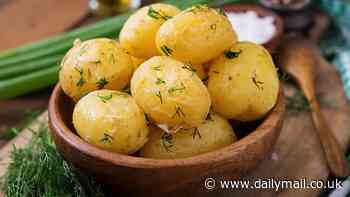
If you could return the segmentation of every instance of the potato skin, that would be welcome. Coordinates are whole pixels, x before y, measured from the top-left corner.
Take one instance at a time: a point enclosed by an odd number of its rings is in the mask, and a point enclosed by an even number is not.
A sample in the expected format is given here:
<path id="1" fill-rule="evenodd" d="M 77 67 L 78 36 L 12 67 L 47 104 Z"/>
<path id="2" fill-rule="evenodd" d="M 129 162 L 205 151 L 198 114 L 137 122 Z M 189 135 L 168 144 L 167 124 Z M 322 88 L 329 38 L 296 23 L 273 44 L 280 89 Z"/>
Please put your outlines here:
<path id="1" fill-rule="evenodd" d="M 154 122 L 158 124 L 162 124 L 170 128 L 181 126 L 188 127 L 192 127 L 200 125 L 205 119 L 209 111 L 211 102 L 210 100 L 210 96 L 207 89 L 200 79 L 195 73 L 192 67 L 169 57 L 163 56 L 156 56 L 143 63 L 135 72 L 131 80 L 131 92 L 137 103 Z"/>
<path id="2" fill-rule="evenodd" d="M 279 88 L 279 81 L 276 69 L 270 54 L 268 52 L 264 47 L 248 42 L 238 42 L 230 50 L 232 56 L 238 56 L 230 59 L 225 56 L 230 56 L 230 54 L 222 55 L 212 62 L 209 74 L 208 89 L 211 95 L 213 108 L 219 114 L 228 119 L 233 119 L 243 121 L 252 121 L 262 118 L 275 104 L 277 100 Z"/>
<path id="3" fill-rule="evenodd" d="M 131 16 L 129 18 L 124 25 L 120 33 L 119 37 L 121 45 L 132 55 L 141 58 L 149 58 L 155 56 L 159 54 L 156 47 L 155 40 L 156 34 L 161 25 L 169 18 L 179 13 L 181 11 L 174 6 L 166 4 L 157 3 L 142 8 L 137 11 Z M 149 14 L 151 11 L 155 11 L 160 14 L 162 16 Z"/>
<path id="4" fill-rule="evenodd" d="M 60 85 L 65 93 L 75 101 L 77 101 L 83 96 L 92 91 L 100 89 L 104 89 L 121 90 L 127 85 L 131 77 L 133 70 L 133 63 L 130 56 L 121 47 L 119 43 L 111 39 L 103 38 L 99 38 L 82 42 L 76 41 L 74 46 L 65 56 L 61 63 L 61 68 L 59 74 Z"/>
<path id="5" fill-rule="evenodd" d="M 151 129 L 149 140 L 141 150 L 141 156 L 145 157 L 163 159 L 169 159 L 182 158 L 189 157 L 216 150 L 229 145 L 236 141 L 237 139 L 233 130 L 231 126 L 227 120 L 219 116 L 214 114 L 210 114 L 211 118 L 207 120 L 196 129 L 195 128 L 187 129 L 182 129 L 174 134 L 168 134 L 166 133 L 156 126 L 150 127 L 150 131 Z"/>
<path id="6" fill-rule="evenodd" d="M 196 6 L 183 11 L 174 17 L 166 21 L 160 28 L 156 37 L 156 44 L 159 52 L 172 57 L 183 62 L 189 62 L 195 65 L 204 63 L 216 57 L 225 50 L 229 49 L 237 40 L 237 37 L 228 18 L 216 10 L 205 6 Z"/>
<path id="7" fill-rule="evenodd" d="M 122 154 L 132 154 L 138 150 L 147 142 L 149 130 L 146 122 L 144 113 L 137 105 L 133 98 L 127 94 L 122 92 L 109 90 L 98 90 L 88 94 L 79 101 L 74 108 L 73 117 L 73 124 L 78 134 L 87 142 L 103 149 Z"/>

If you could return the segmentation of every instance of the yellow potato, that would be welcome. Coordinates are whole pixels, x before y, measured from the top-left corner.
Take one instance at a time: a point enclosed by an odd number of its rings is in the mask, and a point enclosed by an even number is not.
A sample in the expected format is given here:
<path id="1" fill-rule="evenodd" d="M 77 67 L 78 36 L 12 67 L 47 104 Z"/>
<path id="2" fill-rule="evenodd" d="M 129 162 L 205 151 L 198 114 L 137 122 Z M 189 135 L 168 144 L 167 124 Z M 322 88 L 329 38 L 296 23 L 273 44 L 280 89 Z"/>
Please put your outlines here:
<path id="1" fill-rule="evenodd" d="M 83 96 L 92 91 L 100 89 L 122 90 L 129 82 L 133 71 L 133 63 L 129 55 L 121 47 L 119 43 L 113 40 L 105 38 L 100 38 L 98 39 L 94 39 L 82 42 L 76 41 L 73 48 L 67 53 L 61 63 L 61 69 L 59 73 L 60 84 L 64 92 L 75 101 L 77 101 Z"/>
<path id="2" fill-rule="evenodd" d="M 158 55 L 157 49 L 155 43 L 155 37 L 158 30 L 161 25 L 167 20 L 181 11 L 172 5 L 157 3 L 144 7 L 140 9 L 129 18 L 124 25 L 120 33 L 119 37 L 121 45 L 132 55 L 141 58 L 149 58 Z"/>
<path id="3" fill-rule="evenodd" d="M 146 157 L 162 159 L 181 158 L 189 157 L 208 152 L 216 150 L 229 145 L 236 141 L 237 139 L 233 130 L 231 126 L 227 120 L 219 116 L 214 114 L 210 114 L 205 122 L 197 128 L 186 129 L 182 129 L 174 134 L 169 134 L 163 131 L 157 127 L 150 127 L 151 132 L 150 133 L 149 140 L 141 150 L 141 156 Z"/>
<path id="4" fill-rule="evenodd" d="M 156 37 L 156 44 L 159 52 L 160 52 L 164 55 L 170 56 L 183 62 L 189 62 L 195 65 L 204 63 L 216 57 L 225 50 L 229 49 L 237 39 L 236 33 L 234 31 L 231 24 L 225 15 L 214 9 L 203 6 L 195 6 L 184 11 L 164 23 L 159 30 Z"/>
<path id="5" fill-rule="evenodd" d="M 163 125 L 163 127 L 171 129 L 182 127 L 192 127 L 200 125 L 204 120 L 208 114 L 211 102 L 210 100 L 210 96 L 206 88 L 191 66 L 175 60 L 169 57 L 163 56 L 158 56 L 150 59 L 143 63 L 135 72 L 131 80 L 131 92 L 137 103 L 155 123 Z"/>
<path id="6" fill-rule="evenodd" d="M 145 59 L 139 58 L 134 56 L 130 56 L 133 63 L 133 67 L 134 71 L 144 62 L 145 62 Z"/>
<path id="7" fill-rule="evenodd" d="M 138 150 L 147 142 L 149 131 L 143 111 L 139 108 L 133 98 L 129 95 L 122 92 L 110 90 L 98 90 L 88 94 L 79 101 L 74 108 L 73 117 L 73 124 L 78 134 L 86 141 L 100 148 L 123 154 L 132 154 Z"/>
<path id="8" fill-rule="evenodd" d="M 209 72 L 208 89 L 211 94 L 213 109 L 224 117 L 230 119 L 234 119 L 242 121 L 250 121 L 262 118 L 275 104 L 277 99 L 279 88 L 279 81 L 276 68 L 270 55 L 266 49 L 259 45 L 247 42 L 240 42 L 235 44 L 232 48 L 213 61 Z"/>

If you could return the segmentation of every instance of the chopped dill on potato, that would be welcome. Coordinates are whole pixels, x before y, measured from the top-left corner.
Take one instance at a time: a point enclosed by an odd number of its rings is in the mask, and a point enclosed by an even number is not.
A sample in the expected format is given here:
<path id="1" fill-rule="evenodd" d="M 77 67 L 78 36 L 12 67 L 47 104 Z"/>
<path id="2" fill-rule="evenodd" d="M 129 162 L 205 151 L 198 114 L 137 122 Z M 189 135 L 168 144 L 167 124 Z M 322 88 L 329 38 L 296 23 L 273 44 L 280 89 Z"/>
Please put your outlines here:
<path id="1" fill-rule="evenodd" d="M 98 89 L 103 89 L 108 83 L 108 82 L 104 76 L 103 78 L 102 78 L 98 81 L 96 82 Z"/>
<path id="2" fill-rule="evenodd" d="M 83 69 L 80 68 L 80 69 L 76 67 L 73 68 L 80 74 L 80 77 L 76 84 L 77 87 L 82 87 L 86 82 L 84 78 L 83 77 Z"/>
<path id="3" fill-rule="evenodd" d="M 174 51 L 165 45 L 164 45 L 160 47 L 162 48 L 161 49 L 163 53 L 167 56 L 170 56 L 172 53 Z"/>
<path id="4" fill-rule="evenodd" d="M 175 108 L 175 112 L 172 116 L 172 118 L 175 118 L 176 116 L 180 118 L 183 117 L 185 117 L 185 114 L 182 110 L 180 106 L 176 106 Z"/>
<path id="5" fill-rule="evenodd" d="M 154 67 L 153 65 L 152 70 L 158 71 L 161 71 L 161 66 L 159 65 L 155 66 Z"/>
<path id="6" fill-rule="evenodd" d="M 162 145 L 165 149 L 167 152 L 171 152 L 171 148 L 174 146 L 172 140 L 173 140 L 173 136 L 171 134 L 164 132 L 161 138 Z"/>
<path id="7" fill-rule="evenodd" d="M 103 138 L 101 138 L 100 142 L 105 143 L 112 144 L 112 143 L 114 139 L 112 136 L 107 133 L 103 133 L 104 137 L 103 135 Z"/>
<path id="8" fill-rule="evenodd" d="M 156 83 L 158 85 L 162 84 L 166 84 L 166 83 L 163 79 L 159 78 L 157 78 Z"/>
<path id="9" fill-rule="evenodd" d="M 113 95 L 111 94 L 107 95 L 104 95 L 106 96 L 100 95 L 97 96 L 101 99 L 101 100 L 104 104 L 105 103 L 109 100 L 112 99 Z"/>
<path id="10" fill-rule="evenodd" d="M 257 75 L 255 70 L 252 74 L 252 78 L 251 76 L 252 81 L 256 87 L 260 90 L 263 90 L 264 89 L 263 84 L 264 86 L 264 82 L 263 81 L 259 81 L 257 78 Z"/>
<path id="11" fill-rule="evenodd" d="M 162 13 L 161 12 L 156 10 L 150 6 L 148 10 L 148 14 L 147 12 L 148 16 L 149 16 L 155 19 L 160 19 L 167 20 L 171 18 L 172 18 L 172 17 Z"/>
<path id="12" fill-rule="evenodd" d="M 174 86 L 168 89 L 168 93 L 171 94 L 169 93 L 173 93 L 177 91 L 181 91 L 186 89 L 183 83 L 182 82 L 180 86 Z"/>
<path id="13" fill-rule="evenodd" d="M 224 52 L 226 58 L 231 59 L 236 58 L 243 52 L 241 50 L 237 51 L 234 51 L 228 50 Z"/>
<path id="14" fill-rule="evenodd" d="M 163 104 L 163 100 L 162 95 L 160 91 L 158 91 L 154 94 L 160 99 L 160 103 Z"/>
<path id="15" fill-rule="evenodd" d="M 192 74 L 196 73 L 196 69 L 194 69 L 190 63 L 187 63 L 183 65 L 182 68 L 187 70 L 191 72 L 192 72 Z"/>
<path id="16" fill-rule="evenodd" d="M 198 128 L 196 126 L 193 130 L 192 137 L 194 139 L 198 136 L 199 139 L 203 138 L 202 137 Z"/>

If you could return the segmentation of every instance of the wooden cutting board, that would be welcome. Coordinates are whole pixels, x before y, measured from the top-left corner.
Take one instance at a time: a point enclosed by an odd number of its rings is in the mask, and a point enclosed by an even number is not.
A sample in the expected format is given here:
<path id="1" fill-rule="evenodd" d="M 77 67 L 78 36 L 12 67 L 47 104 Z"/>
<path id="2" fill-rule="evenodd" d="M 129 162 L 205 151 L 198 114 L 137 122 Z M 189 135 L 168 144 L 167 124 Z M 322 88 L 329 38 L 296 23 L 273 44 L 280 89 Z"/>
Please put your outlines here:
<path id="1" fill-rule="evenodd" d="M 0 5 L 0 23 L 1 27 L 0 36 L 0 51 L 6 49 L 15 47 L 25 43 L 34 41 L 51 36 L 64 31 L 81 21 L 89 13 L 88 0 L 13 0 L 6 1 Z"/>
<path id="2" fill-rule="evenodd" d="M 306 178 L 309 180 L 327 180 L 329 173 L 318 138 L 312 124 L 309 112 L 299 112 L 295 113 L 287 112 L 283 129 L 279 138 L 272 152 L 257 168 L 247 175 L 246 179 L 253 180 L 259 178 L 292 179 Z M 337 137 L 343 147 L 348 147 L 350 138 L 350 108 L 343 91 L 341 80 L 336 72 L 335 67 L 323 61 L 317 70 L 317 90 L 327 120 Z M 227 190 L 226 194 L 220 195 L 213 193 L 213 196 L 223 196 L 227 197 L 236 196 L 264 196 L 306 196 L 304 197 L 316 196 L 322 191 L 316 189 L 312 190 L 294 190 L 268 191 L 267 190 L 238 192 L 237 190 Z M 26 130 L 0 150 L 0 176 L 6 172 L 6 168 L 9 161 L 9 153 L 13 145 L 22 146 L 27 142 L 30 136 L 30 131 Z M 295 88 L 285 84 L 285 91 L 287 95 L 292 94 Z M 45 113 L 39 118 L 38 122 L 47 120 L 47 113 Z M 37 123 L 30 127 L 35 127 Z M 202 184 L 197 187 L 203 187 Z"/>

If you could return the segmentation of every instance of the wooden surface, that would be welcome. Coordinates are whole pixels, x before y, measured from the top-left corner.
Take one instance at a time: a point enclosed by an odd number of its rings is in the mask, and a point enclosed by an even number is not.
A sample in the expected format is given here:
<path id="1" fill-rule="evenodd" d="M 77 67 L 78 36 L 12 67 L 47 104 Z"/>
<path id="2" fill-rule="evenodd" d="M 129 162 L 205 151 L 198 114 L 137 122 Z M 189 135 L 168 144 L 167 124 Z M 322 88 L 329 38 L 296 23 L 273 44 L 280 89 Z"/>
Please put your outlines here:
<path id="1" fill-rule="evenodd" d="M 88 7 L 87 0 L 12 0 L 1 5 L 0 14 L 0 23 L 2 27 L 0 33 L 0 50 L 11 48 L 19 45 L 47 37 L 62 32 L 68 28 L 71 27 L 81 21 L 88 13 Z"/>

